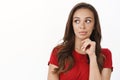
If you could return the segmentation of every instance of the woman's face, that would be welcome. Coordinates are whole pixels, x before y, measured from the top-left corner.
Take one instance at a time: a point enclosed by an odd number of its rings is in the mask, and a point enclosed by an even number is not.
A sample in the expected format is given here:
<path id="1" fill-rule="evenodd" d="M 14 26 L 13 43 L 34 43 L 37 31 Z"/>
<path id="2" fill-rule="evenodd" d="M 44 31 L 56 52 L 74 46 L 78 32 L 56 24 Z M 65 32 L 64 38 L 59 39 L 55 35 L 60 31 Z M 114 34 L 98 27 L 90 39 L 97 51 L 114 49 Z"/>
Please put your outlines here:
<path id="1" fill-rule="evenodd" d="M 94 28 L 94 23 L 95 23 L 94 19 L 94 15 L 93 15 L 92 11 L 89 10 L 89 9 L 81 8 L 83 9 L 79 9 L 74 13 L 73 18 L 73 23 L 72 21 L 73 25 L 73 29 L 75 34 L 75 38 L 78 39 L 83 40 L 87 38 L 90 38 L 90 36 Z"/>

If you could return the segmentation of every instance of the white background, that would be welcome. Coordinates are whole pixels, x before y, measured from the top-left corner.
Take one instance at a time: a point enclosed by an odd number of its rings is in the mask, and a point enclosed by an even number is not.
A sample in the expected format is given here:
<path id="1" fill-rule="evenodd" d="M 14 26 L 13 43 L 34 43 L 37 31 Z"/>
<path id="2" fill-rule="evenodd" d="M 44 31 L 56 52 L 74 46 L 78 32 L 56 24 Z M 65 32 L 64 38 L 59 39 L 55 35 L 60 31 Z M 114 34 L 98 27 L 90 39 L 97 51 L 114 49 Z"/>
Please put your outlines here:
<path id="1" fill-rule="evenodd" d="M 62 38 L 64 34 L 65 27 L 68 16 L 71 9 L 76 3 L 83 1 L 81 0 L 0 0 L 0 80 L 47 80 L 47 75 L 48 67 L 47 63 L 48 63 L 51 52 L 53 48 Z M 91 4 L 97 9 L 100 19 L 103 37 L 102 38 L 102 47 L 106 47 L 110 49 L 112 53 L 113 61 L 113 65 L 114 69 L 112 73 L 111 80 L 119 80 L 120 70 L 120 46 L 119 48 L 120 42 L 120 36 L 119 38 L 120 30 L 120 4 L 119 0 L 83 0 L 85 2 L 87 2 Z"/>

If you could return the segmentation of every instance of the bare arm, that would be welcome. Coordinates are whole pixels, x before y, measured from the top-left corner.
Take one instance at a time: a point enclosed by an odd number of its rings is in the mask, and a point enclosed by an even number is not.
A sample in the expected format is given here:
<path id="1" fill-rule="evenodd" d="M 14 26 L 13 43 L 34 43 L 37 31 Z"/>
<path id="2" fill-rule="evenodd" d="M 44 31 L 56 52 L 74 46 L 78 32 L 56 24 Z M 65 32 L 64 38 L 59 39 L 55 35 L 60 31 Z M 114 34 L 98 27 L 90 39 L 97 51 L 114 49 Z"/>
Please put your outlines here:
<path id="1" fill-rule="evenodd" d="M 90 71 L 89 80 L 102 80 L 101 76 L 97 63 L 96 56 L 95 55 L 91 57 L 90 58 Z"/>
<path id="2" fill-rule="evenodd" d="M 102 73 L 100 74 L 97 63 L 96 59 L 92 57 L 93 58 L 89 61 L 91 61 L 90 64 L 90 73 L 89 80 L 110 80 L 111 74 L 111 69 L 109 68 L 103 68 Z"/>
<path id="3" fill-rule="evenodd" d="M 58 67 L 52 64 L 49 64 L 48 76 L 48 80 L 59 80 L 59 75 L 54 73 L 53 74 L 54 68 L 56 68 Z"/>
<path id="4" fill-rule="evenodd" d="M 110 80 L 112 70 L 109 68 L 103 68 L 102 73 L 102 80 Z"/>
<path id="5" fill-rule="evenodd" d="M 89 80 L 110 80 L 111 70 L 112 69 L 107 68 L 103 68 L 102 73 L 101 75 L 98 67 L 96 56 L 95 53 L 95 49 L 96 43 L 95 42 L 90 40 L 91 39 L 87 39 L 83 41 L 83 43 L 82 47 L 83 51 L 84 51 L 89 55 L 90 63 L 90 67 Z"/>

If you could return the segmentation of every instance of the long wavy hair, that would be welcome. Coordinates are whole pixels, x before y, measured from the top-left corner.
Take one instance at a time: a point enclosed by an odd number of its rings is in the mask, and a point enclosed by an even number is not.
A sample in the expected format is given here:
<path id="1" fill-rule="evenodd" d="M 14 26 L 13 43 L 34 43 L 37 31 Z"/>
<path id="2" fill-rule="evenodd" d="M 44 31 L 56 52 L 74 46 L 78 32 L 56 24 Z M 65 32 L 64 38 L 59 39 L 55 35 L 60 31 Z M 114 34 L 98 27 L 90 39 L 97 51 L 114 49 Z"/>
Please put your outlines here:
<path id="1" fill-rule="evenodd" d="M 59 67 L 54 69 L 55 73 L 59 73 L 68 71 L 73 67 L 74 63 L 74 59 L 72 54 L 75 46 L 75 34 L 73 28 L 72 21 L 73 23 L 73 16 L 76 10 L 77 11 L 79 9 L 83 8 L 88 9 L 93 12 L 94 16 L 95 23 L 94 25 L 94 29 L 92 33 L 91 34 L 90 38 L 91 40 L 96 42 L 96 46 L 95 53 L 97 57 L 97 62 L 100 72 L 101 72 L 103 68 L 104 56 L 100 54 L 101 52 L 101 44 L 100 46 L 101 38 L 101 31 L 99 19 L 98 14 L 96 10 L 91 4 L 85 3 L 79 3 L 75 5 L 72 9 L 69 15 L 68 20 L 66 25 L 65 34 L 64 32 L 63 42 L 59 45 L 56 47 L 59 48 L 58 55 L 57 53 L 58 63 Z M 88 62 L 89 60 L 88 65 L 90 61 L 88 56 Z M 66 68 L 66 64 L 68 65 Z"/>

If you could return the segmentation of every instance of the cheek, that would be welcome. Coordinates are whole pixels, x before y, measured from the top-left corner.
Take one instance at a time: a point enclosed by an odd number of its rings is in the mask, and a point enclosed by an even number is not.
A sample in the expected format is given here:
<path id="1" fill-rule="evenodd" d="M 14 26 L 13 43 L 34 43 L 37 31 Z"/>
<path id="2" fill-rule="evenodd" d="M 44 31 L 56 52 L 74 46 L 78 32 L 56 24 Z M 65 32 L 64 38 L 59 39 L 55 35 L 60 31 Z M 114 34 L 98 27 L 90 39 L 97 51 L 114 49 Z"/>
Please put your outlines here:
<path id="1" fill-rule="evenodd" d="M 74 33 L 78 32 L 78 30 L 79 30 L 77 26 L 73 26 Z"/>
<path id="2" fill-rule="evenodd" d="M 78 31 L 79 30 L 75 27 L 73 27 L 74 34 L 77 35 Z"/>
<path id="3" fill-rule="evenodd" d="M 89 35 L 91 35 L 93 31 L 93 28 L 89 28 L 91 29 L 88 29 Z"/>
<path id="4" fill-rule="evenodd" d="M 87 25 L 87 30 L 89 33 L 93 33 L 92 32 L 94 28 L 94 26 L 92 25 L 88 26 Z"/>
<path id="5" fill-rule="evenodd" d="M 77 27 L 75 26 L 77 25 L 73 24 L 73 29 L 75 33 Z"/>

